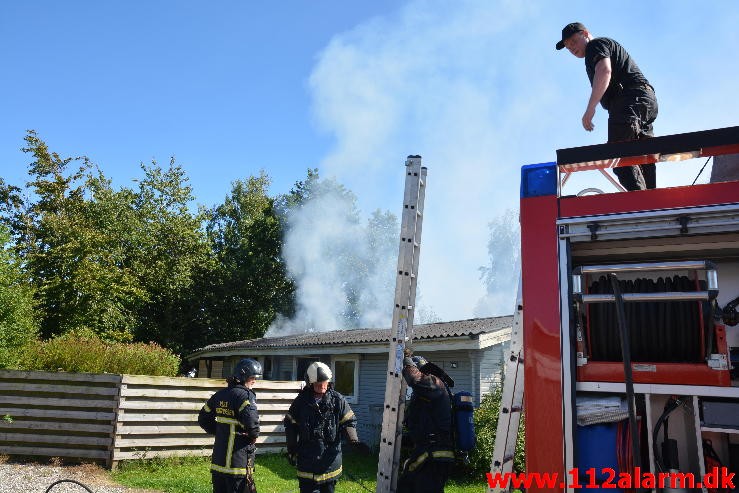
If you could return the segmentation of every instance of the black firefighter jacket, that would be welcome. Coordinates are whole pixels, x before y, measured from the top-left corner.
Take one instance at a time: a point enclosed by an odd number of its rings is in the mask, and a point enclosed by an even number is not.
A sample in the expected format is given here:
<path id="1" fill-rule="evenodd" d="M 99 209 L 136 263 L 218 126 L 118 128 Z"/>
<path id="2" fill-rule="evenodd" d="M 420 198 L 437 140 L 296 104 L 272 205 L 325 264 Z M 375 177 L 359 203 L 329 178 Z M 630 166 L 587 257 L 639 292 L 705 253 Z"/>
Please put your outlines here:
<path id="1" fill-rule="evenodd" d="M 284 420 L 289 453 L 297 455 L 297 477 L 312 480 L 319 484 L 338 479 L 342 472 L 341 432 L 349 427 L 356 428 L 356 418 L 345 398 L 330 387 L 319 403 L 315 401 L 312 387 L 308 386 L 299 393 L 292 403 Z"/>
<path id="2" fill-rule="evenodd" d="M 415 447 L 407 464 L 408 470 L 412 472 L 419 467 L 428 459 L 446 462 L 453 461 L 455 456 L 453 451 L 452 432 L 451 400 L 446 386 L 437 376 L 422 373 L 414 366 L 405 366 L 402 373 L 404 378 L 413 391 L 410 402 L 406 408 L 404 423 Z"/>
<path id="3" fill-rule="evenodd" d="M 215 436 L 211 467 L 211 471 L 232 475 L 247 476 L 247 462 L 249 455 L 254 453 L 256 449 L 254 444 L 260 432 L 259 418 L 257 409 L 256 396 L 254 391 L 241 385 L 229 385 L 229 387 L 218 391 L 209 399 L 199 412 L 198 423 L 204 431 Z"/>

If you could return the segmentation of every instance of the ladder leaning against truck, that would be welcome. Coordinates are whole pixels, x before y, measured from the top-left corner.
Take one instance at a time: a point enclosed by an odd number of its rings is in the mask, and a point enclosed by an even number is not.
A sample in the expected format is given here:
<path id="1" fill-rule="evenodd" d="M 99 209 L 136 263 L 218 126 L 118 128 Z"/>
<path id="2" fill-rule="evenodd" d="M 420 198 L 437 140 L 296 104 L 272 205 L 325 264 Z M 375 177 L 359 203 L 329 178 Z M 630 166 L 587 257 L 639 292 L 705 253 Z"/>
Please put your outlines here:
<path id="1" fill-rule="evenodd" d="M 526 491 L 560 491 L 588 487 L 614 487 L 616 491 L 724 491 L 714 482 L 713 467 L 725 467 L 726 474 L 739 469 L 739 379 L 735 368 L 739 357 L 739 329 L 736 308 L 739 303 L 739 180 L 668 188 L 577 196 L 560 196 L 560 189 L 571 173 L 654 162 L 739 154 L 739 126 L 626 142 L 557 150 L 557 162 L 522 167 L 520 210 L 522 277 L 510 352 L 508 356 L 496 445 L 490 475 L 510 473 L 520 412 L 526 413 L 526 473 Z M 491 486 L 491 491 L 509 491 L 513 484 Z M 540 482 L 544 474 L 557 479 L 548 485 Z M 662 474 L 668 484 L 650 482 Z M 667 174 L 678 163 L 660 168 Z"/>

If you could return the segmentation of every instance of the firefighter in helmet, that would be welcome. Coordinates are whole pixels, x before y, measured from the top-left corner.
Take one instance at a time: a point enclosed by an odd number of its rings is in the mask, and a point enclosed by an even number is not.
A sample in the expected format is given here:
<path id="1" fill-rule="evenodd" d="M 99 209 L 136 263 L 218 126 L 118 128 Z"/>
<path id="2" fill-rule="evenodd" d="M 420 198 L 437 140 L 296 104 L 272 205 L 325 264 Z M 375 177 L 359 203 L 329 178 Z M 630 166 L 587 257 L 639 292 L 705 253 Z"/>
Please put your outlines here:
<path id="1" fill-rule="evenodd" d="M 256 449 L 255 443 L 260 431 L 260 427 L 255 392 L 251 389 L 257 379 L 262 377 L 262 365 L 257 361 L 250 358 L 239 360 L 227 382 L 228 386 L 213 394 L 199 412 L 198 423 L 204 431 L 215 436 L 211 464 L 210 468 L 214 493 L 257 493 L 253 477 L 254 461 Z"/>
<path id="2" fill-rule="evenodd" d="M 450 396 L 447 385 L 453 386 L 453 382 L 444 371 L 421 356 L 414 356 L 410 350 L 406 348 L 402 374 L 407 383 L 412 389 L 412 397 L 405 410 L 404 426 L 412 443 L 412 450 L 409 458 L 405 461 L 398 483 L 398 493 L 443 493 L 455 457 L 453 448 L 452 429 L 452 413 Z"/>
<path id="3" fill-rule="evenodd" d="M 284 420 L 287 442 L 287 449 L 290 462 L 297 467 L 297 474 L 299 481 L 300 493 L 333 493 L 335 485 L 342 472 L 342 454 L 341 439 L 343 433 L 355 449 L 360 453 L 369 454 L 369 448 L 358 440 L 356 428 L 356 418 L 345 398 L 330 386 L 332 373 L 329 367 L 321 362 L 313 362 L 307 369 L 305 376 L 306 386 L 293 401 Z"/>

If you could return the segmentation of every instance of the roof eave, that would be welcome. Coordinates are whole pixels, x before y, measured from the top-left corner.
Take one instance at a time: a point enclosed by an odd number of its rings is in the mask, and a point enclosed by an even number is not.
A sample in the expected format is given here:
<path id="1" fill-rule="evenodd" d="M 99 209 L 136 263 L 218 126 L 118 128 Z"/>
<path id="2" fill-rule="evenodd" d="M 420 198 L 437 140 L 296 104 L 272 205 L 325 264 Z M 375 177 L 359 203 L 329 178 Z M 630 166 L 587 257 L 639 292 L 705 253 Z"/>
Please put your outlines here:
<path id="1" fill-rule="evenodd" d="M 342 351 L 342 354 L 383 353 L 388 351 L 388 341 L 377 342 L 355 343 L 334 343 L 288 346 L 274 347 L 251 347 L 237 346 L 210 350 L 204 349 L 197 351 L 186 357 L 188 361 L 201 358 L 214 358 L 245 355 L 243 354 L 254 353 L 261 355 L 274 355 L 287 354 L 296 355 L 319 354 L 330 352 Z M 504 328 L 493 332 L 482 334 L 431 338 L 414 340 L 413 347 L 415 352 L 446 350 L 480 350 L 507 341 L 510 337 L 510 328 Z"/>

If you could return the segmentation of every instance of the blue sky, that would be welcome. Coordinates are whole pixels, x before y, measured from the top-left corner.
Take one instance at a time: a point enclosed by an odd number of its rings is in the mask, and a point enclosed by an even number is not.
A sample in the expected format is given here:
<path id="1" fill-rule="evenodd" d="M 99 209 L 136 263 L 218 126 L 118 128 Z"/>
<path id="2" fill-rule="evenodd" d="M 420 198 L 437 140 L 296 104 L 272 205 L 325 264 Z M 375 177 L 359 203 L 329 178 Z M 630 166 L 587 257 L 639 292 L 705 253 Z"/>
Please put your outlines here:
<path id="1" fill-rule="evenodd" d="M 739 42 L 739 1 L 621 1 L 617 8 L 600 2 L 488 1 L 237 1 L 203 2 L 185 1 L 111 2 L 48 1 L 0 2 L 0 177 L 17 185 L 25 179 L 27 159 L 19 150 L 26 129 L 34 129 L 61 155 L 87 154 L 120 187 L 140 176 L 139 163 L 175 157 L 189 174 L 198 202 L 210 206 L 223 200 L 233 180 L 266 170 L 273 179 L 273 193 L 283 193 L 311 167 L 319 167 L 324 176 L 334 176 L 357 194 L 363 212 L 379 208 L 399 212 L 402 198 L 402 165 L 407 154 L 422 154 L 430 174 L 419 281 L 424 303 L 444 319 L 468 318 L 480 314 L 511 312 L 506 306 L 492 306 L 484 313 L 474 312 L 485 293 L 476 268 L 487 263 L 487 223 L 517 205 L 520 165 L 555 160 L 555 149 L 605 142 L 606 112 L 597 111 L 595 132 L 585 133 L 579 124 L 590 90 L 581 60 L 553 49 L 563 25 L 578 19 L 596 35 L 612 36 L 627 48 L 655 87 L 661 110 L 654 129 L 658 135 L 739 125 L 737 46 Z M 691 183 L 703 162 L 658 166 L 658 186 Z M 573 178 L 565 191 L 572 194 L 589 185 L 610 190 L 606 180 L 591 173 Z"/>

